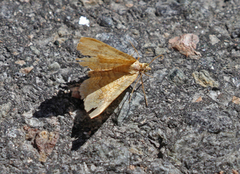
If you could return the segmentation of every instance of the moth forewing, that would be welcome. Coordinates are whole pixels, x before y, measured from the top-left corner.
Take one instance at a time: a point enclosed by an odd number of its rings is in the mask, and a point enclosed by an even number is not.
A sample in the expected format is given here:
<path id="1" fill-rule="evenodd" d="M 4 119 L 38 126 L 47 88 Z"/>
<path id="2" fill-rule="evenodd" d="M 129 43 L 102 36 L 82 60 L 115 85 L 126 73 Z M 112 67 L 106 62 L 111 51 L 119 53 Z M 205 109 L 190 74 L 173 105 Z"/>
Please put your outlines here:
<path id="1" fill-rule="evenodd" d="M 77 47 L 77 48 L 83 55 L 90 56 L 90 58 L 81 58 L 76 60 L 81 60 L 80 65 L 85 66 L 93 70 L 88 73 L 90 78 L 84 81 L 80 86 L 79 90 L 81 97 L 84 101 L 84 106 L 86 111 L 89 112 L 89 116 L 92 118 L 96 117 L 102 113 L 117 97 L 137 79 L 138 75 L 141 75 L 137 81 L 141 78 L 142 81 L 142 74 L 151 69 L 147 63 L 141 63 L 133 57 L 114 48 L 98 40 L 92 38 L 82 37 Z M 143 83 L 142 84 L 142 85 L 146 101 L 146 98 Z M 133 90 L 134 90 L 136 85 L 135 83 Z"/>

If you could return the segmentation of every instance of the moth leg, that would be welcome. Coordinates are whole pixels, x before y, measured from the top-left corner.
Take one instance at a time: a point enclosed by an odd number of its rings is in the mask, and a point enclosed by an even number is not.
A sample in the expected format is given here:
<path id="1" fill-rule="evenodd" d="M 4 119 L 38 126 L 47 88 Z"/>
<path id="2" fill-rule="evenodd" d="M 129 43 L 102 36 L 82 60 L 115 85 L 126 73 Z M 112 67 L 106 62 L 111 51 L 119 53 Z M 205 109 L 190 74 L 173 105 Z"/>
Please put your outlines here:
<path id="1" fill-rule="evenodd" d="M 145 75 L 152 78 L 154 77 L 150 75 L 145 73 L 144 71 L 144 73 Z"/>
<path id="2" fill-rule="evenodd" d="M 140 79 L 142 75 L 142 73 L 138 79 L 137 79 L 135 84 L 134 85 L 134 86 L 130 95 L 129 102 L 131 101 L 132 96 L 137 84 L 138 84 L 138 82 Z"/>
<path id="3" fill-rule="evenodd" d="M 140 78 L 141 76 L 142 87 L 144 94 L 146 105 L 147 107 L 148 105 L 148 104 L 145 91 L 144 88 L 143 80 L 142 77 L 142 73 L 141 75 Z"/>

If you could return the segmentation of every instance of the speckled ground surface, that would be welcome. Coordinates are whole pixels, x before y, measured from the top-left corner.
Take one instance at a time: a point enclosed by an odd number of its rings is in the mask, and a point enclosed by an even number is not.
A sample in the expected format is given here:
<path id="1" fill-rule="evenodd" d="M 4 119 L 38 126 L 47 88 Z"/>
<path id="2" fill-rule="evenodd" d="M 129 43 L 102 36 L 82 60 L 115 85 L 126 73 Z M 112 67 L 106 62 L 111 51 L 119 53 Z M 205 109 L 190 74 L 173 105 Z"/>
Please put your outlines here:
<path id="1" fill-rule="evenodd" d="M 0 4 L 0 133 L 0 167 L 1 173 L 169 173 L 173 174 L 186 173 L 217 173 L 221 172 L 230 173 L 240 171 L 240 27 L 240 1 L 236 0 L 193 1 L 189 0 L 172 0 L 160 1 L 134 0 L 130 1 L 120 0 L 111 1 L 107 0 L 68 0 L 20 0 L 16 1 L 2 0 Z M 144 84 L 149 105 L 146 107 L 141 85 L 138 85 L 130 104 L 128 100 L 131 87 L 126 90 L 102 115 L 94 119 L 90 120 L 84 109 L 82 100 L 71 97 L 70 88 L 79 86 L 83 80 L 87 78 L 87 69 L 77 64 L 75 59 L 82 56 L 76 49 L 77 43 L 81 37 L 90 37 L 98 39 L 120 50 L 137 57 L 131 42 L 136 48 L 140 56 L 140 62 L 150 62 L 156 55 L 164 54 L 164 60 L 157 59 L 151 65 L 152 69 L 149 73 L 152 77 L 144 76 Z M 198 60 L 187 57 L 179 52 L 168 47 L 169 39 L 191 32 L 200 38 L 196 50 L 202 55 Z M 89 26 L 79 24 L 80 16 L 84 16 L 90 21 Z"/>

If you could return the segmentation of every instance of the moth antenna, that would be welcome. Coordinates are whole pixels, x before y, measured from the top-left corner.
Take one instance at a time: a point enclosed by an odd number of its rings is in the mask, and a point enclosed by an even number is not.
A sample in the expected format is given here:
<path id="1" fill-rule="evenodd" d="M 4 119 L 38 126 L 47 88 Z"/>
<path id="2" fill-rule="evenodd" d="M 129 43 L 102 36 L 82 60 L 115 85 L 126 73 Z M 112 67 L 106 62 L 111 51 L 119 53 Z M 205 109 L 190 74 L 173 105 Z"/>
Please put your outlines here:
<path id="1" fill-rule="evenodd" d="M 137 79 L 135 84 L 134 85 L 133 89 L 130 96 L 129 101 L 129 103 L 132 97 L 132 95 L 136 86 L 142 75 L 142 73 L 138 79 Z"/>
<path id="2" fill-rule="evenodd" d="M 144 94 L 144 95 L 146 106 L 148 106 L 148 104 L 145 91 L 144 88 L 143 80 L 142 77 L 142 73 L 141 75 L 140 78 L 141 76 L 142 87 Z"/>
<path id="3" fill-rule="evenodd" d="M 129 41 L 134 49 L 135 49 L 135 52 L 137 52 L 138 57 L 137 61 L 138 60 L 140 59 L 139 54 L 137 50 L 134 46 L 131 41 Z"/>
<path id="4" fill-rule="evenodd" d="M 159 55 L 157 56 L 153 59 L 152 60 L 149 64 L 149 65 L 156 59 L 161 56 L 162 58 L 161 57 L 160 61 L 164 59 L 164 56 L 163 55 Z"/>

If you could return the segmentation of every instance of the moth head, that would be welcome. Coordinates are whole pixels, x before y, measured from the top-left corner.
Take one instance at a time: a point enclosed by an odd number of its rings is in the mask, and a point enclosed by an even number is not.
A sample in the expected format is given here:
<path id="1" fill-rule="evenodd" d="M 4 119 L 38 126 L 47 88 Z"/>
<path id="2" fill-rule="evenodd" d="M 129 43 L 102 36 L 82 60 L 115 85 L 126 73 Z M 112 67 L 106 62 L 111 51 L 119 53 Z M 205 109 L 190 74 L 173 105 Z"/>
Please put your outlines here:
<path id="1" fill-rule="evenodd" d="M 142 66 L 143 72 L 146 72 L 152 69 L 150 67 L 149 65 L 151 65 L 147 63 L 143 63 Z"/>

